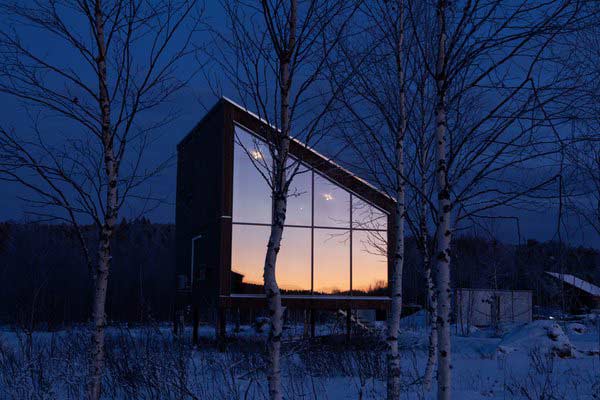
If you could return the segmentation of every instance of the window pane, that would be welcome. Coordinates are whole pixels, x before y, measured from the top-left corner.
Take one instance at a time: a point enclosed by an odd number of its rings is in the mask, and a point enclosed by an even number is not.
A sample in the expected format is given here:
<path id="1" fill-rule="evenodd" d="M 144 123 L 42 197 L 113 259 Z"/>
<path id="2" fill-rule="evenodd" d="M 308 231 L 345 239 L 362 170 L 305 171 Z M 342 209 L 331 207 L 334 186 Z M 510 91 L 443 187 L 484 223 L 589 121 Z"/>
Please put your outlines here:
<path id="1" fill-rule="evenodd" d="M 349 231 L 328 229 L 314 229 L 314 294 L 348 294 L 350 287 L 350 266 Z"/>
<path id="2" fill-rule="evenodd" d="M 277 258 L 276 273 L 278 284 L 283 294 L 306 294 L 310 293 L 311 287 L 311 232 L 310 228 L 299 228 L 285 227 L 282 240 L 280 251 Z"/>
<path id="3" fill-rule="evenodd" d="M 263 284 L 263 276 L 264 262 L 268 240 L 270 232 L 270 227 L 266 226 L 260 226 L 238 225 L 232 225 L 232 240 L 231 293 L 245 293 L 260 294 L 264 293 Z"/>
<path id="4" fill-rule="evenodd" d="M 271 223 L 271 203 L 270 188 L 261 173 L 268 176 L 271 165 L 270 153 L 266 144 L 241 128 L 235 127 L 233 194 L 233 222 Z"/>
<path id="5" fill-rule="evenodd" d="M 352 250 L 353 254 L 352 263 L 352 281 L 353 293 L 359 295 L 368 295 L 387 296 L 387 286 L 388 274 L 386 248 L 385 237 L 385 232 L 371 231 L 353 231 L 352 244 Z"/>
<path id="6" fill-rule="evenodd" d="M 332 227 L 349 227 L 350 211 L 350 194 L 346 191 L 315 172 L 314 176 L 315 182 L 315 196 L 314 200 L 315 208 L 314 212 L 315 226 Z"/>
<path id="7" fill-rule="evenodd" d="M 241 225 L 233 224 L 232 229 L 232 293 L 264 294 L 263 279 L 264 262 L 268 240 L 270 232 L 270 227 L 263 226 Z M 285 227 L 280 251 L 278 256 L 276 270 L 277 282 L 283 293 L 309 293 L 311 288 L 311 272 L 310 229 L 306 228 L 295 228 Z"/>
<path id="8" fill-rule="evenodd" d="M 387 214 L 364 201 L 356 196 L 352 196 L 352 207 L 353 229 L 387 229 Z"/>
<path id="9" fill-rule="evenodd" d="M 303 225 L 307 226 L 311 225 L 311 206 L 312 172 L 306 168 L 302 163 L 296 174 L 293 178 L 288 193 L 288 199 L 287 212 L 285 224 L 292 225 Z M 288 176 L 294 172 L 297 165 L 296 161 L 290 160 L 288 163 Z"/>

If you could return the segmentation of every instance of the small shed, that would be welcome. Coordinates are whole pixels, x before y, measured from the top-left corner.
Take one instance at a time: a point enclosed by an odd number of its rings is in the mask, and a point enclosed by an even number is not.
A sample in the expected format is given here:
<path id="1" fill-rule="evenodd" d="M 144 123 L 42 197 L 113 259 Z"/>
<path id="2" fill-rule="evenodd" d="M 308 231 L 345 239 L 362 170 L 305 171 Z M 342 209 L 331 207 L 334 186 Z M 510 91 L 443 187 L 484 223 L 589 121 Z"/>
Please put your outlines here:
<path id="1" fill-rule="evenodd" d="M 473 326 L 479 327 L 496 326 L 501 323 L 527 323 L 532 321 L 532 292 L 528 290 L 505 290 L 485 289 L 457 288 L 454 292 L 453 306 L 454 308 L 454 314 L 457 326 L 463 329 Z"/>

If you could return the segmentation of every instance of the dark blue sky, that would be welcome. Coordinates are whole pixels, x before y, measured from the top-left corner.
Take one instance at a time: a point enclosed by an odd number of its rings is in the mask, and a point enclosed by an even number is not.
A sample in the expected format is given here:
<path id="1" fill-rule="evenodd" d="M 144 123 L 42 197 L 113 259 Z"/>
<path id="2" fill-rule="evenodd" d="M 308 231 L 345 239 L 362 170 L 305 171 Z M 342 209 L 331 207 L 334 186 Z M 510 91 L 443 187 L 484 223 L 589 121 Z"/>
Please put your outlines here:
<path id="1" fill-rule="evenodd" d="M 207 84 L 203 75 L 199 74 L 190 83 L 189 87 L 176 95 L 167 106 L 163 107 L 160 112 L 167 112 L 171 109 L 178 109 L 180 115 L 169 127 L 162 130 L 158 139 L 149 150 L 147 161 L 150 165 L 175 154 L 176 145 L 193 126 L 201 119 L 205 112 L 217 99 Z M 551 204 L 536 211 L 520 211 L 512 209 L 497 210 L 498 215 L 520 217 L 521 239 L 534 238 L 540 240 L 550 240 L 556 235 L 556 208 Z M 168 203 L 161 206 L 147 215 L 150 219 L 160 222 L 173 222 L 175 211 L 175 169 L 174 164 L 152 183 L 153 192 L 168 197 Z M 0 201 L 0 220 L 13 220 L 18 221 L 26 219 L 26 203 L 18 197 L 28 196 L 25 191 L 17 185 L 2 182 Z M 0 95 L 0 117 L 4 126 L 23 132 L 30 129 L 30 120 L 21 103 L 6 95 Z M 570 243 L 596 247 L 600 247 L 598 240 L 591 230 L 582 230 L 575 221 L 571 221 L 566 236 Z M 514 221 L 496 222 L 491 229 L 502 241 L 517 242 L 517 229 Z M 224 26 L 224 16 L 218 2 L 207 2 L 206 16 L 207 22 L 213 26 Z M 70 57 L 60 46 L 52 48 L 53 44 L 43 36 L 36 36 L 34 42 L 37 49 L 48 48 L 53 57 Z M 134 210 L 125 209 L 121 215 L 127 217 L 135 214 Z M 224 89 L 224 95 L 235 98 L 235 94 Z M 210 196 L 210 188 L 207 188 L 207 196 Z M 190 70 L 198 65 L 189 65 Z M 327 154 L 327 149 L 319 149 Z"/>

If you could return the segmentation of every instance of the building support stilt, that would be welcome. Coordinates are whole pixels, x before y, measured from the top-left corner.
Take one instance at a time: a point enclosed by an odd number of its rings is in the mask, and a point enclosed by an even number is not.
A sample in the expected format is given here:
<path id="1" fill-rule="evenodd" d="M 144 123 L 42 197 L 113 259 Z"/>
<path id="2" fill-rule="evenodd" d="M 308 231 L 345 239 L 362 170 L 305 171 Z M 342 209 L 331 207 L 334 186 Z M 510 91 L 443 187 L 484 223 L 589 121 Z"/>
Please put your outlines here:
<path id="1" fill-rule="evenodd" d="M 304 309 L 303 312 L 303 336 L 304 338 L 308 338 L 310 329 L 309 326 L 309 316 L 310 312 L 308 309 Z"/>
<path id="2" fill-rule="evenodd" d="M 311 339 L 314 339 L 316 335 L 315 336 L 316 326 L 316 310 L 312 309 L 310 309 L 310 335 Z"/>
<path id="3" fill-rule="evenodd" d="M 347 309 L 346 312 L 346 341 L 349 342 L 351 338 L 351 334 L 352 322 L 351 320 L 352 316 L 352 311 L 351 309 Z"/>
<path id="4" fill-rule="evenodd" d="M 216 324 L 216 333 L 219 351 L 225 351 L 226 335 L 226 309 L 223 307 L 218 307 L 218 314 Z"/>
<path id="5" fill-rule="evenodd" d="M 199 308 L 197 305 L 193 305 L 192 308 L 192 343 L 194 346 L 198 345 L 199 341 Z"/>

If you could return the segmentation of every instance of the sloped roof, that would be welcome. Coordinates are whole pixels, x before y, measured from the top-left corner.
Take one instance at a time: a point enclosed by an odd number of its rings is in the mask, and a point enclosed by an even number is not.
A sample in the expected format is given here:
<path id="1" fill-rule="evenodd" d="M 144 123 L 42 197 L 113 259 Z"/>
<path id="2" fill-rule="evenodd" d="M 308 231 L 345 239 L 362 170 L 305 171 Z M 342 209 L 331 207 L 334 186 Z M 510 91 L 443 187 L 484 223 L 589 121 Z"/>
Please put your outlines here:
<path id="1" fill-rule="evenodd" d="M 300 153 L 306 158 L 299 157 L 305 162 L 312 165 L 316 171 L 371 204 L 376 206 L 389 214 L 394 211 L 395 200 L 381 189 L 337 163 L 330 157 L 325 156 L 296 138 L 291 137 L 290 153 L 297 158 Z M 261 134 L 256 128 L 257 124 L 274 130 L 278 129 L 255 113 L 226 97 L 221 97 L 195 126 L 178 144 L 178 150 L 187 143 L 187 141 L 199 132 L 199 128 L 203 125 L 210 115 L 220 110 L 226 109 L 227 118 L 233 117 L 234 122 L 256 134 Z"/>
<path id="2" fill-rule="evenodd" d="M 563 274 L 552 272 L 546 271 L 546 273 L 553 277 L 579 289 L 595 297 L 600 297 L 600 287 L 597 286 L 589 282 L 583 280 L 573 275 L 569 274 Z"/>
<path id="3" fill-rule="evenodd" d="M 337 167 L 369 187 L 374 190 L 382 194 L 394 202 L 396 201 L 384 191 L 346 168 L 342 166 L 331 158 L 326 156 L 319 152 L 314 148 L 308 145 L 295 137 L 291 137 L 290 139 L 320 157 L 325 161 Z M 252 116 L 253 117 L 274 129 L 279 131 L 279 129 L 260 116 L 234 101 L 226 96 L 222 96 L 220 100 L 227 102 Z"/>

